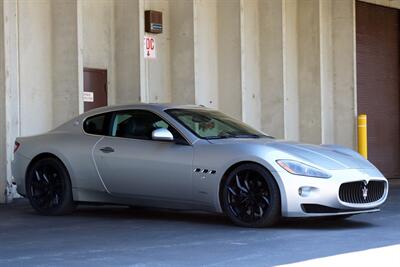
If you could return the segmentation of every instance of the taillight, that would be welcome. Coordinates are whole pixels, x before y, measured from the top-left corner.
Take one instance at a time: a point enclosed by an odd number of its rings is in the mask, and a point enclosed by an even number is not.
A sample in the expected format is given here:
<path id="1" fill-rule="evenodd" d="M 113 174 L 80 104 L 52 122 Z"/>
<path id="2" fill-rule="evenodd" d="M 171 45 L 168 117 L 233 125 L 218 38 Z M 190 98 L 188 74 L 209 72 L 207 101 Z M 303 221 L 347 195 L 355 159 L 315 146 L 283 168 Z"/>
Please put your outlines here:
<path id="1" fill-rule="evenodd" d="M 16 152 L 20 146 L 20 143 L 16 142 L 15 141 L 14 149 L 14 153 L 16 153 Z"/>

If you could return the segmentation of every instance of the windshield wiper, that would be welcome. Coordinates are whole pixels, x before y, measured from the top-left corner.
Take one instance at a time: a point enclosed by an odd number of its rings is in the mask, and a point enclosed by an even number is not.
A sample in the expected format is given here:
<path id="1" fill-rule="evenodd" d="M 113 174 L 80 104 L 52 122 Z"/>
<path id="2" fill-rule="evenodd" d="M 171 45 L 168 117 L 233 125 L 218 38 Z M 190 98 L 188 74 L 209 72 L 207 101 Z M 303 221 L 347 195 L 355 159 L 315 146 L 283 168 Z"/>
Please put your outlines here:
<path id="1" fill-rule="evenodd" d="M 206 140 L 217 139 L 221 139 L 232 138 L 232 136 L 228 135 L 222 135 L 220 136 L 213 136 L 205 137 Z"/>
<path id="2" fill-rule="evenodd" d="M 240 134 L 228 133 L 226 132 L 222 134 L 217 136 L 212 136 L 205 138 L 208 139 L 219 139 L 236 138 L 260 138 L 260 135 L 254 134 Z"/>
<path id="3" fill-rule="evenodd" d="M 237 138 L 260 138 L 260 136 L 256 134 L 234 134 L 236 135 L 232 135 L 232 137 Z"/>

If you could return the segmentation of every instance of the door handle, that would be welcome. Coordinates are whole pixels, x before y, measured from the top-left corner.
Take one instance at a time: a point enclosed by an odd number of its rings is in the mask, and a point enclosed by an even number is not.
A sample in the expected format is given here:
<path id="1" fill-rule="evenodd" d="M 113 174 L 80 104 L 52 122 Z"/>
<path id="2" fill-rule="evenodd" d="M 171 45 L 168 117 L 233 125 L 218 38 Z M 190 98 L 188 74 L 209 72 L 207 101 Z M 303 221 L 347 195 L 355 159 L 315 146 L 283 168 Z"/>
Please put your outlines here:
<path id="1" fill-rule="evenodd" d="M 115 151 L 113 148 L 109 147 L 104 147 L 99 150 L 102 151 L 104 153 L 111 153 Z"/>

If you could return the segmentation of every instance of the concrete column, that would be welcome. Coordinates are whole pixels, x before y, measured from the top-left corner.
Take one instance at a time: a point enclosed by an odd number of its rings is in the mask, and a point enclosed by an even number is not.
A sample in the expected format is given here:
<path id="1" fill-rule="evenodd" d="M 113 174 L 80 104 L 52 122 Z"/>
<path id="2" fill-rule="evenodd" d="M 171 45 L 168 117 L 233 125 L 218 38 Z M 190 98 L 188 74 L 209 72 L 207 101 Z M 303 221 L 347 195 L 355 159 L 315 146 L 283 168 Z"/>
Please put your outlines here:
<path id="1" fill-rule="evenodd" d="M 218 27 L 218 85 L 219 93 L 218 97 L 219 101 L 219 109 L 224 112 L 238 119 L 242 119 L 242 101 L 241 78 L 241 47 L 240 16 L 240 0 L 217 0 Z"/>
<path id="2" fill-rule="evenodd" d="M 4 47 L 4 18 L 3 7 L 4 3 L 3 0 L 0 4 L 0 20 L 1 24 L 0 29 L 0 204 L 6 202 L 5 195 L 7 180 L 7 144 L 6 146 L 7 138 L 6 115 L 6 91 L 5 82 Z"/>
<path id="3" fill-rule="evenodd" d="M 1 125 L 1 129 L 2 133 L 0 137 L 2 139 L 1 152 L 0 178 L 2 181 L 0 187 L 0 203 L 5 201 L 4 193 L 5 181 L 10 182 L 11 176 L 11 163 L 13 155 L 13 150 L 15 138 L 20 135 L 20 97 L 19 74 L 19 57 L 18 26 L 18 3 L 15 1 L 3 1 L 3 15 L 2 20 L 4 24 L 4 37 L 4 62 L 5 92 L 2 106 L 5 113 L 0 117 Z"/>
<path id="4" fill-rule="evenodd" d="M 20 94 L 20 108 L 21 118 L 20 123 L 22 136 L 42 133 L 51 129 L 53 125 L 53 118 L 52 75 L 53 68 L 52 63 L 52 41 L 51 34 L 52 30 L 51 13 L 51 0 L 40 0 L 34 1 L 22 0 L 18 2 L 18 33 L 19 41 L 18 45 L 19 51 L 19 72 Z"/>
<path id="5" fill-rule="evenodd" d="M 295 127 L 296 123 L 296 99 L 298 99 L 298 116 L 299 128 L 298 138 L 302 141 L 312 143 L 336 143 L 351 147 L 355 145 L 355 108 L 356 104 L 355 89 L 355 26 L 354 1 L 332 1 L 302 0 L 300 1 L 286 1 L 284 25 L 284 56 L 285 60 L 284 77 L 286 105 L 285 110 L 285 136 L 289 139 L 296 139 Z M 289 102 L 294 99 L 294 105 Z M 290 119 L 294 123 L 289 123 Z"/>
<path id="6" fill-rule="evenodd" d="M 334 119 L 333 123 L 334 131 L 334 139 L 335 143 L 354 148 L 356 147 L 356 105 L 357 101 L 356 94 L 356 81 L 355 38 L 355 1 L 332 1 L 332 26 L 333 74 L 334 94 L 333 98 L 334 106 Z"/>
<path id="7" fill-rule="evenodd" d="M 321 126 L 322 134 L 321 132 L 322 143 L 334 143 L 334 106 L 333 73 L 333 61 L 332 38 L 332 1 L 320 1 L 319 11 L 320 31 L 320 65 L 321 87 Z"/>
<path id="8" fill-rule="evenodd" d="M 284 64 L 283 68 L 284 96 L 284 137 L 289 140 L 293 140 L 298 141 L 300 137 L 299 128 L 299 92 L 298 69 L 298 1 L 284 0 L 282 5 L 284 5 L 282 14 L 283 18 L 283 60 Z"/>
<path id="9" fill-rule="evenodd" d="M 267 133 L 278 138 L 284 138 L 285 122 L 285 112 L 284 108 L 285 104 L 284 61 L 284 48 L 283 44 L 284 32 L 284 15 L 285 1 L 277 0 L 260 0 L 259 4 L 260 18 L 260 62 L 261 102 L 261 129 Z"/>
<path id="10" fill-rule="evenodd" d="M 260 76 L 260 52 L 259 19 L 259 0 L 241 0 L 241 12 L 240 16 L 241 20 L 241 52 L 242 102 L 242 118 L 247 123 L 258 129 L 261 129 L 261 107 Z"/>
<path id="11" fill-rule="evenodd" d="M 79 110 L 79 114 L 83 113 L 84 111 L 83 93 L 84 89 L 84 75 L 83 71 L 84 67 L 83 56 L 84 51 L 83 40 L 83 6 L 82 1 L 78 0 L 77 1 L 77 37 L 78 53 L 77 57 L 78 67 L 77 73 L 78 77 L 78 90 Z"/>
<path id="12" fill-rule="evenodd" d="M 52 0 L 51 5 L 52 35 L 52 68 L 53 74 L 52 85 L 53 97 L 52 101 L 53 107 L 53 127 L 61 124 L 79 114 L 79 87 L 78 74 L 80 69 L 78 67 L 78 60 L 77 5 L 76 0 L 64 1 L 66 0 Z"/>
<path id="13" fill-rule="evenodd" d="M 169 4 L 168 0 L 146 0 L 144 3 L 144 10 L 155 10 L 163 12 L 163 34 L 157 34 L 145 33 L 145 35 L 154 37 L 156 41 L 156 59 L 146 59 L 145 62 L 146 67 L 145 70 L 145 75 L 147 83 L 149 102 L 155 103 L 160 102 L 171 102 L 171 80 L 170 67 L 169 69 L 171 59 L 170 56 L 170 23 Z"/>
<path id="14" fill-rule="evenodd" d="M 124 0 L 115 1 L 115 8 L 114 12 L 115 22 L 115 59 L 116 95 L 116 103 L 120 104 L 135 103 L 140 102 L 141 98 L 141 79 L 140 62 L 143 57 L 143 53 L 141 53 L 141 46 L 143 46 L 143 38 L 140 33 L 140 14 L 142 11 L 139 5 L 139 1 Z"/>
<path id="15" fill-rule="evenodd" d="M 178 104 L 195 104 L 195 94 L 194 59 L 194 39 L 193 0 L 177 1 L 169 1 L 170 21 L 170 52 L 171 58 L 170 62 L 171 66 L 171 101 Z"/>
<path id="16" fill-rule="evenodd" d="M 78 5 L 80 5 L 78 13 L 80 17 L 78 19 L 78 27 L 81 27 L 81 40 L 80 46 L 82 50 L 82 61 L 83 67 L 107 69 L 108 89 L 108 104 L 114 104 L 116 97 L 115 75 L 114 52 L 114 1 L 102 0 L 86 0 L 84 1 L 79 1 Z"/>
<path id="17" fill-rule="evenodd" d="M 195 103 L 215 108 L 218 108 L 218 59 L 217 12 L 217 1 L 199 0 L 194 0 L 193 12 L 194 28 L 194 58 L 195 80 Z"/>
<path id="18" fill-rule="evenodd" d="M 322 142 L 321 117 L 321 87 L 320 70 L 321 66 L 320 57 L 320 31 L 319 4 L 319 0 L 303 0 L 298 2 L 298 51 L 299 55 L 298 59 L 299 73 L 298 71 L 300 107 L 299 111 L 300 117 L 300 137 L 301 141 L 318 144 Z"/>

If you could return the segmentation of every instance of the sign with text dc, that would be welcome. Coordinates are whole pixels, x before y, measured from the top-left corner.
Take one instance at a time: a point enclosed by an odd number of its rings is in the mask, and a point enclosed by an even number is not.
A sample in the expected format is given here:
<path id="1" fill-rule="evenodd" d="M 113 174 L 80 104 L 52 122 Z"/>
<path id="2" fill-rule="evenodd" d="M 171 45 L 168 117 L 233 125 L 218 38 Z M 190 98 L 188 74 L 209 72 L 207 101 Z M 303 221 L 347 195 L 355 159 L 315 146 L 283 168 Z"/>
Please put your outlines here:
<path id="1" fill-rule="evenodd" d="M 153 37 L 148 36 L 144 36 L 144 58 L 155 59 L 156 57 L 156 45 L 155 38 Z"/>

